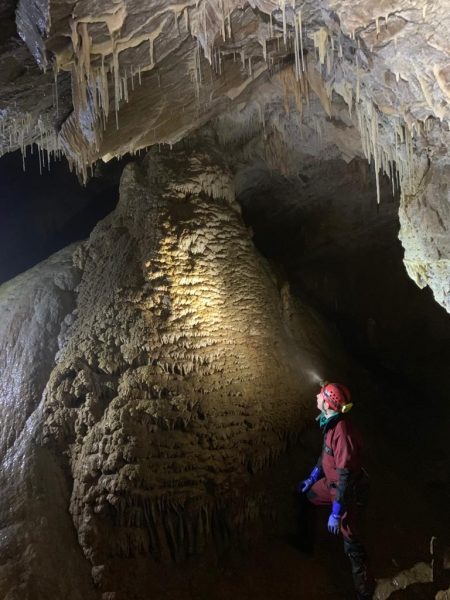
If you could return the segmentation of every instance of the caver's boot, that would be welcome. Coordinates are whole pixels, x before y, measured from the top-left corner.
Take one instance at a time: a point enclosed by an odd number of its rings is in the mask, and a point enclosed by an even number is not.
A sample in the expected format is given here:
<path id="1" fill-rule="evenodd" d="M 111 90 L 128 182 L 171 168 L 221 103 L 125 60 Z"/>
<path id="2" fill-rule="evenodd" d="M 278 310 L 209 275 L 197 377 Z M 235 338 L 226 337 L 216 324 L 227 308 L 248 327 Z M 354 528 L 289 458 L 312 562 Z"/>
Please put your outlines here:
<path id="1" fill-rule="evenodd" d="M 357 600 L 373 600 L 373 596 L 375 589 L 375 581 L 370 570 L 366 553 L 364 547 L 359 542 L 344 540 L 344 550 L 350 560 L 353 580 Z"/>

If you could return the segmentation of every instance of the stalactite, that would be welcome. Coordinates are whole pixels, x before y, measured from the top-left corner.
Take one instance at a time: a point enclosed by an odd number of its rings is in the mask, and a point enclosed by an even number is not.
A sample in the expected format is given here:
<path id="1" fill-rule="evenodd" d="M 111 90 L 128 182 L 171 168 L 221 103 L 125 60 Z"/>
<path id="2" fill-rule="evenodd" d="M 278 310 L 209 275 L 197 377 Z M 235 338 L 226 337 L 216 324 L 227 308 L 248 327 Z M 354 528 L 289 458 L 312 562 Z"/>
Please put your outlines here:
<path id="1" fill-rule="evenodd" d="M 282 16 L 283 36 L 284 45 L 286 46 L 287 35 L 287 31 L 286 10 L 286 0 L 279 0 L 281 4 Z"/>
<path id="2" fill-rule="evenodd" d="M 302 11 L 300 8 L 298 16 L 298 22 L 300 38 L 300 51 L 302 67 L 302 71 L 305 72 L 306 69 L 305 64 L 304 56 L 303 41 L 303 34 L 302 15 Z"/>
<path id="3" fill-rule="evenodd" d="M 360 79 L 359 60 L 358 53 L 357 51 L 355 60 L 356 64 L 356 103 L 359 103 L 360 99 L 360 90 L 361 92 L 360 85 Z"/>
<path id="4" fill-rule="evenodd" d="M 315 48 L 317 48 L 319 53 L 319 60 L 321 65 L 324 65 L 327 53 L 328 37 L 328 31 L 325 27 L 321 27 L 319 30 L 313 33 L 313 40 Z"/>
<path id="5" fill-rule="evenodd" d="M 221 29 L 221 33 L 223 42 L 227 41 L 226 40 L 226 34 L 225 19 L 224 0 L 220 0 L 220 13 Z"/>
<path id="6" fill-rule="evenodd" d="M 47 117 L 42 116 L 35 122 L 29 112 L 22 115 L 15 115 L 13 112 L 5 111 L 0 112 L 0 156 L 18 148 L 22 156 L 23 169 L 25 170 L 26 166 L 25 160 L 27 151 L 27 146 L 31 145 L 31 151 L 33 154 L 33 144 L 36 143 L 38 147 L 41 164 L 40 171 L 42 171 L 42 166 L 50 167 L 51 159 L 60 151 L 59 144 L 59 136 L 53 125 Z M 42 153 L 44 150 L 47 154 L 47 161 L 46 165 Z"/>
<path id="7" fill-rule="evenodd" d="M 231 9 L 228 10 L 227 21 L 227 33 L 228 39 L 230 39 L 232 38 L 232 34 L 231 15 Z"/>
<path id="8" fill-rule="evenodd" d="M 54 78 L 55 98 L 55 103 L 54 105 L 56 109 L 56 117 L 59 118 L 59 101 L 58 80 L 58 75 L 57 62 L 55 62 L 54 65 L 53 69 L 54 73 Z"/>
<path id="9" fill-rule="evenodd" d="M 294 45 L 295 68 L 296 79 L 299 80 L 300 76 L 301 69 L 300 62 L 300 54 L 299 31 L 298 22 L 295 18 L 294 23 L 295 28 Z"/>
<path id="10" fill-rule="evenodd" d="M 370 102 L 362 99 L 356 105 L 356 109 L 364 154 L 369 162 L 373 161 L 377 183 L 377 200 L 380 201 L 379 175 L 380 171 L 390 176 L 394 190 L 399 189 L 404 194 L 412 193 L 415 187 L 414 150 L 413 136 L 408 126 L 402 125 L 399 120 L 395 122 L 392 130 L 388 130 L 385 135 L 391 134 L 394 140 L 393 144 L 382 143 L 380 137 L 380 126 L 377 108 Z"/>

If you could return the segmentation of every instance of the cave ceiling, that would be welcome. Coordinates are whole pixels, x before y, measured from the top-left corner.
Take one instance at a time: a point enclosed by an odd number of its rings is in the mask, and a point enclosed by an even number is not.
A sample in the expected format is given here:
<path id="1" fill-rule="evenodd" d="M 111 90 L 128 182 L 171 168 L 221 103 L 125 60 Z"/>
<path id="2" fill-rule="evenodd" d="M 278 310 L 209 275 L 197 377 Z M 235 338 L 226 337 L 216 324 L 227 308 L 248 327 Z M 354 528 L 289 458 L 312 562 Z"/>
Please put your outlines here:
<path id="1" fill-rule="evenodd" d="M 450 18 L 447 1 L 426 2 L 415 0 L 372 1 L 196 0 L 183 2 L 124 0 L 72 1 L 24 0 L 14 3 L 2 0 L 0 43 L 0 154 L 20 148 L 24 154 L 33 142 L 38 146 L 43 166 L 48 166 L 49 156 L 64 154 L 84 181 L 97 160 L 137 153 L 157 144 L 173 145 L 207 126 L 210 135 L 202 138 L 228 156 L 236 169 L 247 163 L 263 164 L 287 177 L 296 176 L 304 161 L 366 158 L 372 164 L 380 201 L 380 177 L 384 172 L 401 195 L 399 214 L 405 266 L 419 287 L 430 285 L 438 302 L 450 311 L 449 174 L 448 164 L 450 76 L 449 47 Z"/>

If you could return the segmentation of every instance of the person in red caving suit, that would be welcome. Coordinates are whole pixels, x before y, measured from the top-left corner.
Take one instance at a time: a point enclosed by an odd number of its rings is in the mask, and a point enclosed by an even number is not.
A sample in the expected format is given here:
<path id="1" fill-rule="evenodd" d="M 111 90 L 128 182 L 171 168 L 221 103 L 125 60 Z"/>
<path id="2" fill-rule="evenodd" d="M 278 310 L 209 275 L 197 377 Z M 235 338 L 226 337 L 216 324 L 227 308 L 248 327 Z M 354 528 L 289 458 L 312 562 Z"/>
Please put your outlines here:
<path id="1" fill-rule="evenodd" d="M 307 505 L 330 506 L 331 510 L 328 520 L 328 531 L 334 535 L 342 535 L 344 543 L 344 551 L 350 560 L 354 584 L 358 600 L 372 600 L 374 591 L 375 583 L 368 566 L 367 554 L 356 532 L 356 517 L 358 510 L 358 505 L 363 503 L 363 496 L 367 490 L 367 475 L 361 465 L 362 443 L 361 434 L 347 414 L 352 407 L 349 390 L 342 384 L 324 382 L 316 398 L 320 414 L 317 418 L 323 434 L 323 444 L 321 456 L 308 478 L 298 483 L 297 490 L 302 499 L 302 512 L 300 544 L 304 550 L 312 550 L 308 538 L 308 528 L 303 521 L 306 519 Z"/>

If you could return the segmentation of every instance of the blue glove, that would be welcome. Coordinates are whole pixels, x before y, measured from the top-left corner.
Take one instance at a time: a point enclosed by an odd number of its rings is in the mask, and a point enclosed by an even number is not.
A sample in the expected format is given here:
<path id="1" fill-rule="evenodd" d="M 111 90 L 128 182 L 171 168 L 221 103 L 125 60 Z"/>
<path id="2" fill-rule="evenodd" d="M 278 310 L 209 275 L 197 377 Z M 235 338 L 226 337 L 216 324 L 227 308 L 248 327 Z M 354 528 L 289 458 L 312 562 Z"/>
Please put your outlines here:
<path id="1" fill-rule="evenodd" d="M 298 494 L 303 494 L 307 493 L 310 489 L 322 476 L 322 469 L 316 466 L 313 470 L 308 478 L 299 482 L 297 486 L 296 490 Z"/>
<path id="2" fill-rule="evenodd" d="M 328 522 L 328 530 L 331 534 L 338 535 L 340 532 L 341 517 L 343 512 L 342 504 L 334 500 L 332 506 L 332 511 L 329 517 Z"/>

